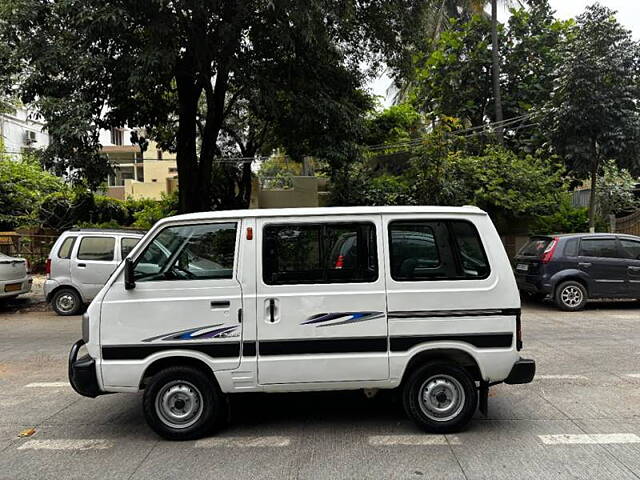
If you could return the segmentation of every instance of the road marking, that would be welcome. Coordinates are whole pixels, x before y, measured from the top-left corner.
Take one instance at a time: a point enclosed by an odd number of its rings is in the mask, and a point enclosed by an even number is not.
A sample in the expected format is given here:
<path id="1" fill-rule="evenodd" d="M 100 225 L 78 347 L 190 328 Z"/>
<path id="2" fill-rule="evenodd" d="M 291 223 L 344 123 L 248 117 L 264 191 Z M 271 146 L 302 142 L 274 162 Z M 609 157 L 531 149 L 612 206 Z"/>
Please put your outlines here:
<path id="1" fill-rule="evenodd" d="M 281 436 L 260 436 L 254 437 L 248 436 L 246 437 L 216 437 L 199 440 L 195 442 L 195 448 L 212 448 L 221 447 L 234 448 L 277 447 L 285 447 L 291 444 L 289 437 Z"/>
<path id="2" fill-rule="evenodd" d="M 34 382 L 36 383 L 31 383 L 26 385 L 26 388 L 57 388 L 68 387 L 71 385 L 67 382 Z"/>
<path id="3" fill-rule="evenodd" d="M 565 379 L 584 380 L 588 380 L 588 377 L 587 377 L 583 375 L 537 375 L 536 374 L 535 379 Z"/>
<path id="4" fill-rule="evenodd" d="M 101 439 L 53 439 L 49 440 L 30 440 L 18 447 L 18 450 L 77 450 L 81 451 L 90 450 L 99 450 L 108 449 L 113 446 L 112 442 Z"/>
<path id="5" fill-rule="evenodd" d="M 570 444 L 617 444 L 640 443 L 640 437 L 634 434 L 624 433 L 616 433 L 612 434 L 571 434 L 549 435 L 538 435 L 543 444 L 551 445 Z"/>
<path id="6" fill-rule="evenodd" d="M 626 376 L 632 378 L 636 378 L 640 379 L 640 373 L 629 373 L 631 374 L 626 374 Z"/>
<path id="7" fill-rule="evenodd" d="M 419 445 L 461 445 L 460 439 L 456 436 L 446 437 L 443 435 L 431 435 L 425 434 L 423 435 L 380 435 L 370 436 L 368 440 L 368 444 L 375 446 L 396 446 Z"/>

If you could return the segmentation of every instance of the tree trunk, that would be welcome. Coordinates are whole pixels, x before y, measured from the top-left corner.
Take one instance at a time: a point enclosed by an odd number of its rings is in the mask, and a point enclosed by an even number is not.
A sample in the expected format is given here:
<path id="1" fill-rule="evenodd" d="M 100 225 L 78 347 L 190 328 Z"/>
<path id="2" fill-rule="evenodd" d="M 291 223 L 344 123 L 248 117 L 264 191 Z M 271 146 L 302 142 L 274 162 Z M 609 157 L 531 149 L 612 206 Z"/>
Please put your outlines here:
<path id="1" fill-rule="evenodd" d="M 196 144 L 197 127 L 196 123 L 198 100 L 201 90 L 195 80 L 195 76 L 191 70 L 192 64 L 188 58 L 176 66 L 176 83 L 178 95 L 178 129 L 176 137 L 177 152 L 176 157 L 179 181 L 179 213 L 188 213 L 202 210 L 202 201 L 203 193 L 198 191 L 198 164 Z"/>
<path id="2" fill-rule="evenodd" d="M 497 16 L 497 0 L 491 0 L 491 8 L 492 20 L 491 24 L 492 48 L 492 61 L 493 83 L 495 107 L 495 122 L 502 122 L 503 118 L 500 85 L 500 59 L 498 47 L 498 42 L 497 29 L 498 25 Z M 503 145 L 503 127 L 499 124 L 496 128 L 496 132 L 497 140 L 500 145 Z"/>
<path id="3" fill-rule="evenodd" d="M 589 205 L 589 229 L 590 233 L 595 233 L 595 219 L 597 204 L 597 197 L 596 193 L 597 185 L 597 176 L 599 168 L 599 156 L 597 153 L 597 146 L 594 146 L 594 154 L 591 167 L 591 174 L 590 172 L 591 180 L 591 187 Z"/>

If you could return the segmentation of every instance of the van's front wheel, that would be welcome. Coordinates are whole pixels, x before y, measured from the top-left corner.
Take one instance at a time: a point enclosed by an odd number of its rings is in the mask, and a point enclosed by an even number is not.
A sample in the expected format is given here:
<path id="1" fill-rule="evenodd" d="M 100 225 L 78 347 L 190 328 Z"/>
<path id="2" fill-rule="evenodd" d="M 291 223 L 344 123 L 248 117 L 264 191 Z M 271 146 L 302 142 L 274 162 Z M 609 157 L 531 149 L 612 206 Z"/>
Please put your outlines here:
<path id="1" fill-rule="evenodd" d="M 143 406 L 145 418 L 150 427 L 157 433 L 163 437 L 172 440 L 189 440 L 201 437 L 213 429 L 220 426 L 225 417 L 226 404 L 223 396 L 211 379 L 201 371 L 195 368 L 186 367 L 170 367 L 155 374 L 144 391 Z"/>
<path id="2" fill-rule="evenodd" d="M 406 413 L 412 419 L 423 429 L 432 433 L 450 433 L 458 431 L 466 426 L 476 410 L 477 404 L 477 392 L 474 382 L 466 371 L 459 367 L 443 363 L 431 363 L 419 368 L 411 374 L 404 386 L 403 393 L 403 402 Z"/>

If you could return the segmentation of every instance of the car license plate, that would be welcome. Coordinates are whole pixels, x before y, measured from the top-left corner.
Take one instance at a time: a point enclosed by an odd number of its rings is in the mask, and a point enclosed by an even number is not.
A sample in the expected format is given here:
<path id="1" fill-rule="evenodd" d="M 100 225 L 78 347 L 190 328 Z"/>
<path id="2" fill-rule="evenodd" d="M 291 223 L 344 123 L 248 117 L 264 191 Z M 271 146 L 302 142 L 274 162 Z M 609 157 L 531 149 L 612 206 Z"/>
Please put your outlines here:
<path id="1" fill-rule="evenodd" d="M 22 288 L 22 284 L 20 283 L 13 283 L 11 284 L 6 284 L 5 287 L 5 292 L 9 292 L 20 291 Z"/>
<path id="2" fill-rule="evenodd" d="M 516 269 L 517 271 L 526 272 L 528 271 L 529 264 L 517 264 Z"/>

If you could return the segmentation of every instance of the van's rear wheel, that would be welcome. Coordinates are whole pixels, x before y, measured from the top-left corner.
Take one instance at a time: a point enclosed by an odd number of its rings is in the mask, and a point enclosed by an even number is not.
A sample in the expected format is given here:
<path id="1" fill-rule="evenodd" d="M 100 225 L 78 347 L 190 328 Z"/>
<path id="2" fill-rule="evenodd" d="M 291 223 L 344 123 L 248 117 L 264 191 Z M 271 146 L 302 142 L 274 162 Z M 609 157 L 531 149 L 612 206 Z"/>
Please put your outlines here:
<path id="1" fill-rule="evenodd" d="M 478 398 L 474 381 L 464 369 L 453 365 L 442 363 L 429 363 L 419 368 L 411 374 L 404 386 L 403 393 L 403 402 L 406 413 L 419 426 L 430 433 L 450 433 L 458 431 L 466 426 L 476 410 Z"/>
<path id="2" fill-rule="evenodd" d="M 155 374 L 144 391 L 143 406 L 145 418 L 150 427 L 162 437 L 172 440 L 189 440 L 201 437 L 210 431 L 220 426 L 226 417 L 226 410 L 227 406 L 223 395 L 218 389 L 211 378 L 198 369 L 184 366 L 185 367 L 170 367 Z"/>
<path id="3" fill-rule="evenodd" d="M 578 311 L 585 308 L 587 301 L 587 292 L 585 287 L 581 283 L 574 281 L 568 281 L 561 284 L 556 288 L 555 297 L 555 302 L 558 307 L 566 311 Z"/>
<path id="4" fill-rule="evenodd" d="M 79 314 L 83 306 L 82 300 L 78 292 L 71 288 L 62 288 L 55 292 L 51 300 L 53 310 L 59 315 L 63 316 L 67 316 Z"/>

